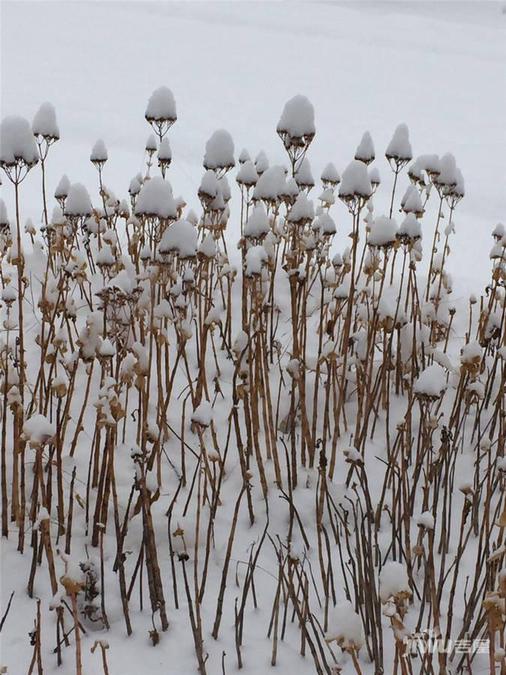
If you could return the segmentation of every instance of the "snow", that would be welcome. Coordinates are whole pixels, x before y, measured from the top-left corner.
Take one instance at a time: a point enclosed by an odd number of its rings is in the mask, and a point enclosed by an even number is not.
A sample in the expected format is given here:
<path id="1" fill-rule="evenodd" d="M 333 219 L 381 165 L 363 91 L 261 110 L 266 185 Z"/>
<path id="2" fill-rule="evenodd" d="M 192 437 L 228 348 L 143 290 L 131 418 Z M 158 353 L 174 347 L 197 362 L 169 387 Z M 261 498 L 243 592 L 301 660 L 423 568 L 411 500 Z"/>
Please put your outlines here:
<path id="1" fill-rule="evenodd" d="M 171 90 L 165 86 L 163 86 L 156 89 L 151 95 L 148 102 L 145 113 L 145 116 L 148 121 L 168 121 L 173 122 L 177 119 L 175 99 Z"/>
<path id="2" fill-rule="evenodd" d="M 211 424 L 213 417 L 213 409 L 211 403 L 207 401 L 203 401 L 193 412 L 191 418 L 192 422 L 199 424 L 203 427 L 207 427 Z"/>
<path id="3" fill-rule="evenodd" d="M 375 153 L 374 144 L 371 136 L 369 131 L 365 131 L 363 135 L 361 140 L 355 152 L 355 159 L 363 162 L 368 165 L 371 162 L 375 159 Z"/>
<path id="4" fill-rule="evenodd" d="M 400 238 L 404 238 L 408 240 L 413 240 L 421 238 L 422 234 L 422 230 L 420 221 L 416 217 L 414 213 L 408 213 L 401 223 L 398 231 L 398 235 Z"/>
<path id="5" fill-rule="evenodd" d="M 355 611 L 352 603 L 348 601 L 344 601 L 339 603 L 330 610 L 329 625 L 326 636 L 326 641 L 331 641 L 335 640 L 344 650 L 354 646 L 358 650 L 363 646 L 365 639 L 361 618 Z"/>
<path id="6" fill-rule="evenodd" d="M 425 511 L 419 515 L 416 520 L 417 525 L 427 530 L 434 530 L 435 522 L 433 514 L 429 511 Z"/>
<path id="7" fill-rule="evenodd" d="M 314 216 L 314 209 L 313 202 L 307 198 L 307 197 L 304 193 L 300 193 L 297 197 L 288 215 L 287 221 L 296 224 L 302 224 L 311 221 Z"/>
<path id="8" fill-rule="evenodd" d="M 33 445 L 41 445 L 49 441 L 55 434 L 56 430 L 53 424 L 51 424 L 47 418 L 41 414 L 36 414 L 27 419 L 23 426 L 23 435 L 28 442 Z"/>
<path id="9" fill-rule="evenodd" d="M 278 123 L 277 128 L 278 133 L 282 134 L 286 133 L 289 140 L 288 145 L 294 140 L 312 136 L 315 132 L 314 110 L 313 106 L 307 97 L 299 94 L 290 99 L 285 105 Z"/>
<path id="10" fill-rule="evenodd" d="M 65 214 L 68 216 L 81 217 L 85 217 L 90 215 L 92 211 L 92 206 L 89 194 L 85 186 L 80 183 L 74 183 L 70 186 L 65 204 Z"/>
<path id="11" fill-rule="evenodd" d="M 411 145 L 409 138 L 409 131 L 406 124 L 402 123 L 397 126 L 392 138 L 387 147 L 385 154 L 387 158 L 395 161 L 406 162 L 412 159 L 413 155 Z"/>
<path id="12" fill-rule="evenodd" d="M 457 184 L 459 176 L 458 177 L 455 156 L 451 153 L 447 153 L 440 159 L 440 170 L 439 175 L 435 178 L 436 185 L 446 188 L 455 187 Z"/>
<path id="13" fill-rule="evenodd" d="M 420 193 L 418 189 L 413 185 L 408 186 L 404 195 L 401 201 L 401 205 L 402 209 L 405 213 L 413 213 L 419 216 L 423 215 L 424 209 Z"/>
<path id="14" fill-rule="evenodd" d="M 340 181 L 340 175 L 335 166 L 332 162 L 331 162 L 326 165 L 321 174 L 321 179 L 323 183 L 327 183 L 336 186 Z"/>
<path id="15" fill-rule="evenodd" d="M 282 193 L 286 185 L 286 170 L 283 166 L 275 165 L 265 169 L 261 174 L 256 184 L 253 194 L 253 198 L 256 200 L 262 200 L 276 202 Z"/>
<path id="16" fill-rule="evenodd" d="M 65 198 L 67 197 L 71 186 L 68 176 L 64 174 L 59 181 L 55 190 L 54 195 L 56 199 Z"/>
<path id="17" fill-rule="evenodd" d="M 0 123 L 0 166 L 12 166 L 21 161 L 26 166 L 30 167 L 37 163 L 39 156 L 36 142 L 29 124 L 25 118 L 18 116 L 7 116 Z"/>
<path id="18" fill-rule="evenodd" d="M 49 102 L 45 102 L 40 107 L 33 118 L 32 127 L 33 134 L 36 136 L 40 136 L 48 140 L 54 141 L 59 139 L 60 133 L 56 117 L 56 112 L 54 106 Z"/>
<path id="19" fill-rule="evenodd" d="M 248 238 L 259 238 L 267 234 L 270 230 L 269 220 L 265 208 L 261 205 L 257 205 L 253 209 L 244 227 L 244 236 Z"/>
<path id="20" fill-rule="evenodd" d="M 444 370 L 439 365 L 433 364 L 422 371 L 415 383 L 414 387 L 414 391 L 417 395 L 430 398 L 439 398 L 446 387 L 446 376 Z"/>
<path id="21" fill-rule="evenodd" d="M 216 256 L 218 251 L 216 243 L 212 233 L 208 233 L 200 245 L 197 252 L 207 258 L 212 258 Z"/>
<path id="22" fill-rule="evenodd" d="M 396 240 L 398 229 L 395 219 L 384 216 L 381 216 L 374 219 L 367 240 L 370 246 L 380 247 L 389 246 Z"/>
<path id="23" fill-rule="evenodd" d="M 205 153 L 203 162 L 204 168 L 214 170 L 223 169 L 227 170 L 231 168 L 235 165 L 234 154 L 234 145 L 232 137 L 228 131 L 221 129 L 214 132 L 206 144 Z"/>
<path id="24" fill-rule="evenodd" d="M 177 212 L 172 190 L 170 183 L 158 175 L 144 182 L 138 195 L 134 211 L 136 215 L 162 218 L 163 219 L 176 218 Z"/>
<path id="25" fill-rule="evenodd" d="M 189 222 L 185 220 L 178 220 L 170 225 L 163 233 L 159 246 L 159 252 L 163 254 L 171 252 L 176 252 L 182 258 L 187 258 L 196 256 L 198 239 L 196 228 Z"/>
<path id="26" fill-rule="evenodd" d="M 249 159 L 243 162 L 237 174 L 236 179 L 238 183 L 248 187 L 255 185 L 258 180 L 258 175 L 254 163 Z"/>
<path id="27" fill-rule="evenodd" d="M 367 165 L 363 162 L 355 159 L 351 161 L 345 169 L 343 173 L 339 189 L 339 197 L 344 198 L 357 196 L 367 198 L 371 196 L 372 192 L 372 188 L 367 169 Z"/>
<path id="28" fill-rule="evenodd" d="M 309 160 L 305 156 L 300 163 L 297 169 L 294 177 L 296 182 L 299 187 L 304 188 L 310 188 L 314 187 L 315 183 L 311 170 L 311 166 Z"/>
<path id="29" fill-rule="evenodd" d="M 390 598 L 394 597 L 400 593 L 408 593 L 410 592 L 407 572 L 405 566 L 399 562 L 391 561 L 387 561 L 383 566 L 380 573 L 380 597 L 383 603 L 387 602 Z"/>
<path id="30" fill-rule="evenodd" d="M 218 192 L 219 188 L 218 180 L 214 171 L 210 169 L 208 169 L 203 176 L 200 185 L 199 192 L 206 196 L 211 198 L 215 198 Z"/>
<path id="31" fill-rule="evenodd" d="M 160 144 L 158 151 L 158 160 L 161 162 L 170 162 L 172 159 L 172 152 L 170 144 L 168 137 L 165 137 Z"/>
<path id="32" fill-rule="evenodd" d="M 268 259 L 267 253 L 264 247 L 259 244 L 248 249 L 245 258 L 245 273 L 248 277 L 261 274 L 263 265 Z"/>
<path id="33" fill-rule="evenodd" d="M 103 163 L 108 160 L 108 155 L 106 147 L 104 142 L 102 139 L 98 139 L 93 146 L 90 156 L 90 161 L 93 163 Z"/>

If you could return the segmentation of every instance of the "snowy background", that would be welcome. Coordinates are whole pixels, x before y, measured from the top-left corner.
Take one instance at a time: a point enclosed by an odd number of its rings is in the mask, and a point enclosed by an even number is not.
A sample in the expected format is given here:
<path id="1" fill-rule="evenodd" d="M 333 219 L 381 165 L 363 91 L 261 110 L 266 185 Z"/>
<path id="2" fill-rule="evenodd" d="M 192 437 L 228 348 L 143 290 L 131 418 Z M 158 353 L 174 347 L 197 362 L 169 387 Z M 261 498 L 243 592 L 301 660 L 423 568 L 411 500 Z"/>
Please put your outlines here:
<path id="1" fill-rule="evenodd" d="M 230 130 L 238 152 L 245 145 L 252 156 L 264 148 L 272 164 L 285 161 L 284 151 L 274 129 L 285 101 L 297 93 L 305 93 L 315 106 L 317 134 L 309 155 L 315 178 L 329 160 L 342 172 L 365 130 L 370 130 L 379 156 L 399 122 L 408 123 L 414 154 L 453 152 L 465 177 L 467 194 L 456 213 L 457 234 L 448 267 L 455 277 L 455 296 L 481 290 L 489 276 L 490 227 L 504 218 L 506 170 L 506 16 L 499 2 L 203 2 L 1 2 L 1 116 L 16 113 L 31 119 L 42 101 L 50 100 L 56 107 L 62 138 L 52 151 L 48 167 L 50 195 L 63 171 L 74 181 L 83 181 L 96 194 L 96 172 L 88 157 L 96 138 L 104 137 L 110 156 L 105 177 L 106 184 L 123 197 L 131 177 L 142 168 L 144 144 L 149 132 L 143 117 L 147 100 L 153 89 L 164 83 L 173 90 L 178 108 L 178 121 L 170 133 L 174 159 L 170 178 L 176 194 L 182 194 L 192 206 L 202 173 L 201 166 L 204 144 L 216 127 Z M 26 182 L 39 209 L 39 176 L 34 171 Z M 378 161 L 384 182 L 392 180 L 388 164 Z M 339 226 L 339 214 L 345 215 L 344 206 L 333 212 Z M 21 216 L 41 217 L 36 211 Z"/>

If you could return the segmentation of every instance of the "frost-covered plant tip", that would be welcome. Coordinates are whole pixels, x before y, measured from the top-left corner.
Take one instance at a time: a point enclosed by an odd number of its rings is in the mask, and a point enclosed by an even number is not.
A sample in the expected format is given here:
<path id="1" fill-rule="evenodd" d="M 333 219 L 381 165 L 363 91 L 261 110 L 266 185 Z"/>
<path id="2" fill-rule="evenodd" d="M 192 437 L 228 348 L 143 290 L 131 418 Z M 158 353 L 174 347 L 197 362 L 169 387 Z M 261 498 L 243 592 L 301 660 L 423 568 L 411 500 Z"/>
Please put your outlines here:
<path id="1" fill-rule="evenodd" d="M 46 168 L 60 134 L 54 107 L 45 102 L 32 120 L 7 117 L 0 126 L 0 166 L 6 176 L 0 208 L 0 364 L 1 526 L 5 559 L 1 586 L 6 603 L 0 627 L 16 647 L 16 662 L 6 664 L 9 673 L 121 673 L 134 653 L 131 670 L 188 673 L 266 672 L 336 674 L 505 672 L 506 524 L 505 482 L 506 234 L 500 223 L 492 231 L 488 289 L 463 301 L 454 292 L 447 262 L 465 189 L 454 155 L 414 154 L 406 124 L 399 124 L 384 152 L 365 131 L 352 156 L 317 167 L 309 155 L 316 132 L 314 107 L 304 95 L 289 99 L 271 133 L 287 160 L 271 164 L 264 151 L 237 153 L 230 132 L 220 129 L 202 141 L 202 176 L 194 195 L 177 196 L 172 187 L 173 156 L 170 129 L 177 119 L 173 92 L 162 86 L 149 98 L 144 117 L 154 133 L 140 151 L 146 163 L 118 196 L 106 186 L 112 172 L 106 142 L 89 138 L 96 185 L 82 184 L 76 169 L 46 190 Z M 41 172 L 41 204 L 24 201 L 23 179 Z M 349 245 L 340 251 L 335 240 L 343 232 Z"/>

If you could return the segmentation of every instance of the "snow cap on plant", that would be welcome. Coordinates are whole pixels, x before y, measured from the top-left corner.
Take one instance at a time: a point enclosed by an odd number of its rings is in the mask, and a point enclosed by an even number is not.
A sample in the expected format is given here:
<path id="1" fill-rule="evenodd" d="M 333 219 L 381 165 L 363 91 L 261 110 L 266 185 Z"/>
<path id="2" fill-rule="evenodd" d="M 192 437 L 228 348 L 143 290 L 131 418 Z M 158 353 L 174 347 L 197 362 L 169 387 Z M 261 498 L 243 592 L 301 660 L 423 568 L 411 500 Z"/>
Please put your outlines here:
<path id="1" fill-rule="evenodd" d="M 269 218 L 268 217 L 264 207 L 259 204 L 253 208 L 244 227 L 244 236 L 247 238 L 259 239 L 264 237 L 270 230 Z"/>
<path id="2" fill-rule="evenodd" d="M 80 183 L 73 183 L 70 187 L 65 204 L 65 215 L 71 217 L 89 217 L 92 212 L 92 206 L 89 194 L 85 186 Z"/>
<path id="3" fill-rule="evenodd" d="M 412 184 L 407 187 L 405 194 L 401 200 L 401 208 L 406 214 L 411 213 L 415 214 L 418 218 L 422 217 L 424 213 L 424 209 L 419 190 Z"/>
<path id="4" fill-rule="evenodd" d="M 383 566 L 381 571 L 379 580 L 380 590 L 380 598 L 383 603 L 387 602 L 392 598 L 406 598 L 411 596 L 408 577 L 406 569 L 402 563 L 393 561 L 387 561 Z"/>
<path id="5" fill-rule="evenodd" d="M 54 425 L 50 423 L 46 417 L 40 414 L 35 414 L 25 421 L 23 428 L 23 438 L 29 443 L 30 447 L 35 448 L 39 447 L 49 442 L 54 436 L 56 432 Z"/>
<path id="6" fill-rule="evenodd" d="M 145 117 L 148 122 L 158 134 L 160 141 L 168 130 L 175 122 L 177 119 L 175 100 L 173 94 L 169 88 L 162 86 L 154 91 L 149 99 L 145 113 Z"/>
<path id="7" fill-rule="evenodd" d="M 0 166 L 4 169 L 11 179 L 15 178 L 15 174 L 11 173 L 16 168 L 28 170 L 38 162 L 39 156 L 37 145 L 31 128 L 28 122 L 25 118 L 18 116 L 10 116 L 3 119 L 0 125 Z"/>
<path id="8" fill-rule="evenodd" d="M 321 180 L 325 188 L 326 187 L 330 187 L 335 188 L 339 184 L 341 180 L 340 175 L 335 166 L 331 161 L 325 167 L 322 172 L 321 176 Z"/>
<path id="9" fill-rule="evenodd" d="M 213 133 L 207 142 L 205 152 L 203 163 L 204 168 L 214 170 L 214 171 L 224 173 L 235 166 L 234 153 L 234 145 L 233 140 L 229 132 L 223 129 L 219 129 Z"/>
<path id="10" fill-rule="evenodd" d="M 249 159 L 241 163 L 241 166 L 237 174 L 236 180 L 239 185 L 249 188 L 257 184 L 258 178 L 258 174 L 255 167 L 254 163 Z"/>
<path id="11" fill-rule="evenodd" d="M 263 200 L 267 205 L 275 206 L 280 200 L 286 184 L 286 171 L 285 167 L 278 165 L 273 165 L 265 170 L 259 177 L 253 193 L 253 200 Z"/>
<path id="12" fill-rule="evenodd" d="M 269 166 L 269 161 L 265 152 L 262 149 L 257 155 L 255 159 L 255 166 L 258 176 L 262 175 Z"/>
<path id="13" fill-rule="evenodd" d="M 304 157 L 298 166 L 294 176 L 295 181 L 300 189 L 306 189 L 308 192 L 314 187 L 315 183 L 311 170 L 311 167 L 308 159 Z"/>
<path id="14" fill-rule="evenodd" d="M 171 224 L 164 232 L 159 245 L 159 252 L 164 255 L 172 252 L 177 253 L 180 258 L 190 258 L 195 256 L 197 252 L 198 240 L 197 229 L 189 222 L 182 219 Z"/>
<path id="15" fill-rule="evenodd" d="M 285 104 L 279 121 L 277 127 L 277 131 L 284 143 L 287 149 L 293 145 L 301 147 L 311 141 L 315 134 L 314 111 L 313 106 L 307 98 L 302 95 L 296 95 Z"/>
<path id="16" fill-rule="evenodd" d="M 347 204 L 358 199 L 365 200 L 369 199 L 373 193 L 371 182 L 368 173 L 366 164 L 359 160 L 354 159 L 347 166 L 343 173 L 341 182 L 339 188 L 339 198 Z"/>
<path id="17" fill-rule="evenodd" d="M 64 208 L 65 201 L 68 195 L 70 188 L 70 181 L 67 175 L 65 173 L 61 178 L 55 190 L 54 196 L 62 208 Z"/>
<path id="18" fill-rule="evenodd" d="M 397 237 L 398 229 L 395 219 L 384 216 L 380 216 L 374 219 L 368 236 L 367 242 L 369 246 L 381 248 L 390 248 L 395 242 Z"/>
<path id="19" fill-rule="evenodd" d="M 98 139 L 95 143 L 92 149 L 90 156 L 90 160 L 94 165 L 97 169 L 101 170 L 108 158 L 107 149 L 103 140 L 104 139 Z"/>
<path id="20" fill-rule="evenodd" d="M 157 176 L 144 182 L 137 198 L 134 211 L 135 215 L 153 217 L 157 217 L 163 219 L 173 219 L 177 217 L 177 211 L 170 183 L 161 177 Z"/>
<path id="21" fill-rule="evenodd" d="M 435 400 L 441 397 L 442 394 L 446 388 L 446 375 L 444 370 L 438 365 L 434 364 L 424 369 L 415 382 L 414 387 L 414 393 L 418 398 L 428 400 Z"/>
<path id="22" fill-rule="evenodd" d="M 360 142 L 356 149 L 354 158 L 363 162 L 368 165 L 375 159 L 375 153 L 374 144 L 371 136 L 369 131 L 365 131 Z"/>
<path id="23" fill-rule="evenodd" d="M 398 171 L 401 168 L 411 160 L 413 156 L 411 145 L 409 138 L 409 131 L 407 125 L 403 123 L 398 125 L 391 140 L 386 149 L 385 155 L 393 168 Z"/>
<path id="24" fill-rule="evenodd" d="M 45 102 L 40 107 L 34 117 L 32 124 L 32 129 L 34 136 L 45 140 L 48 144 L 57 141 L 60 137 L 59 128 L 57 122 L 55 108 L 50 102 Z"/>
<path id="25" fill-rule="evenodd" d="M 355 611 L 354 607 L 350 601 L 343 601 L 335 606 L 330 612 L 328 624 L 328 629 L 325 638 L 326 642 L 336 641 L 339 646 L 345 651 L 352 649 L 359 651 L 365 641 L 361 617 Z"/>

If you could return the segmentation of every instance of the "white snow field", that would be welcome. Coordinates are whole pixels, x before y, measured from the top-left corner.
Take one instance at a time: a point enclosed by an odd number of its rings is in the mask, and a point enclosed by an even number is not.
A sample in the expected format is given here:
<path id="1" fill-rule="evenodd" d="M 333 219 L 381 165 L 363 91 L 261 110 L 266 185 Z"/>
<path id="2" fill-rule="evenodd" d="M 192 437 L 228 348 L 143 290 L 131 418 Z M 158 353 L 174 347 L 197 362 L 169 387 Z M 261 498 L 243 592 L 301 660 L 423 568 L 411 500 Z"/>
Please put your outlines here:
<path id="1" fill-rule="evenodd" d="M 34 122 L 34 132 L 53 139 L 45 166 L 49 218 L 65 242 L 47 258 L 39 162 L 20 185 L 20 222 L 32 221 L 23 234 L 25 288 L 16 236 L 16 207 L 12 183 L 0 169 L 0 396 L 3 502 L 1 552 L 0 671 L 8 674 L 121 675 L 314 674 L 503 673 L 506 582 L 504 570 L 506 367 L 504 228 L 493 229 L 506 216 L 506 14 L 499 2 L 8 2 L 0 2 L 0 119 L 19 115 Z M 470 662 L 461 654 L 404 657 L 405 642 L 425 628 L 447 640 L 469 640 L 479 651 Z M 9 169 L 20 152 L 28 164 L 35 147 L 16 117 L 2 126 L 0 164 Z M 168 182 L 161 177 L 155 152 L 147 181 L 145 145 L 151 133 L 145 117 L 174 121 L 161 144 Z M 98 303 L 97 292 L 128 299 L 129 325 Z M 276 129 L 291 141 L 305 137 L 310 146 L 303 161 L 291 164 Z M 422 155 L 417 170 L 432 188 L 429 199 L 421 183 L 408 179 L 407 164 Z M 259 198 L 246 206 L 235 179 L 239 172 Z M 19 464 L 26 467 L 25 504 L 10 503 L 19 486 Z M 19 363 L 19 312 L 24 307 L 25 370 Z M 441 193 L 439 254 L 448 247 L 429 264 Z M 107 189 L 127 205 L 112 206 L 99 192 L 99 175 Z M 384 151 L 402 168 L 389 214 L 394 175 Z M 66 207 L 52 216 L 57 185 Z M 301 305 L 300 330 L 292 332 L 291 315 Z M 132 635 L 126 633 L 124 570 Z M 426 303 L 425 290 L 429 267 L 435 277 Z M 360 229 L 359 249 L 345 251 Z M 252 162 L 239 162 L 240 149 L 247 148 Z M 20 522 L 25 524 L 24 551 L 20 554 Z M 226 580 L 219 630 L 220 585 Z M 260 150 L 271 167 L 261 174 Z M 293 111 L 283 106 L 298 95 Z"/>

